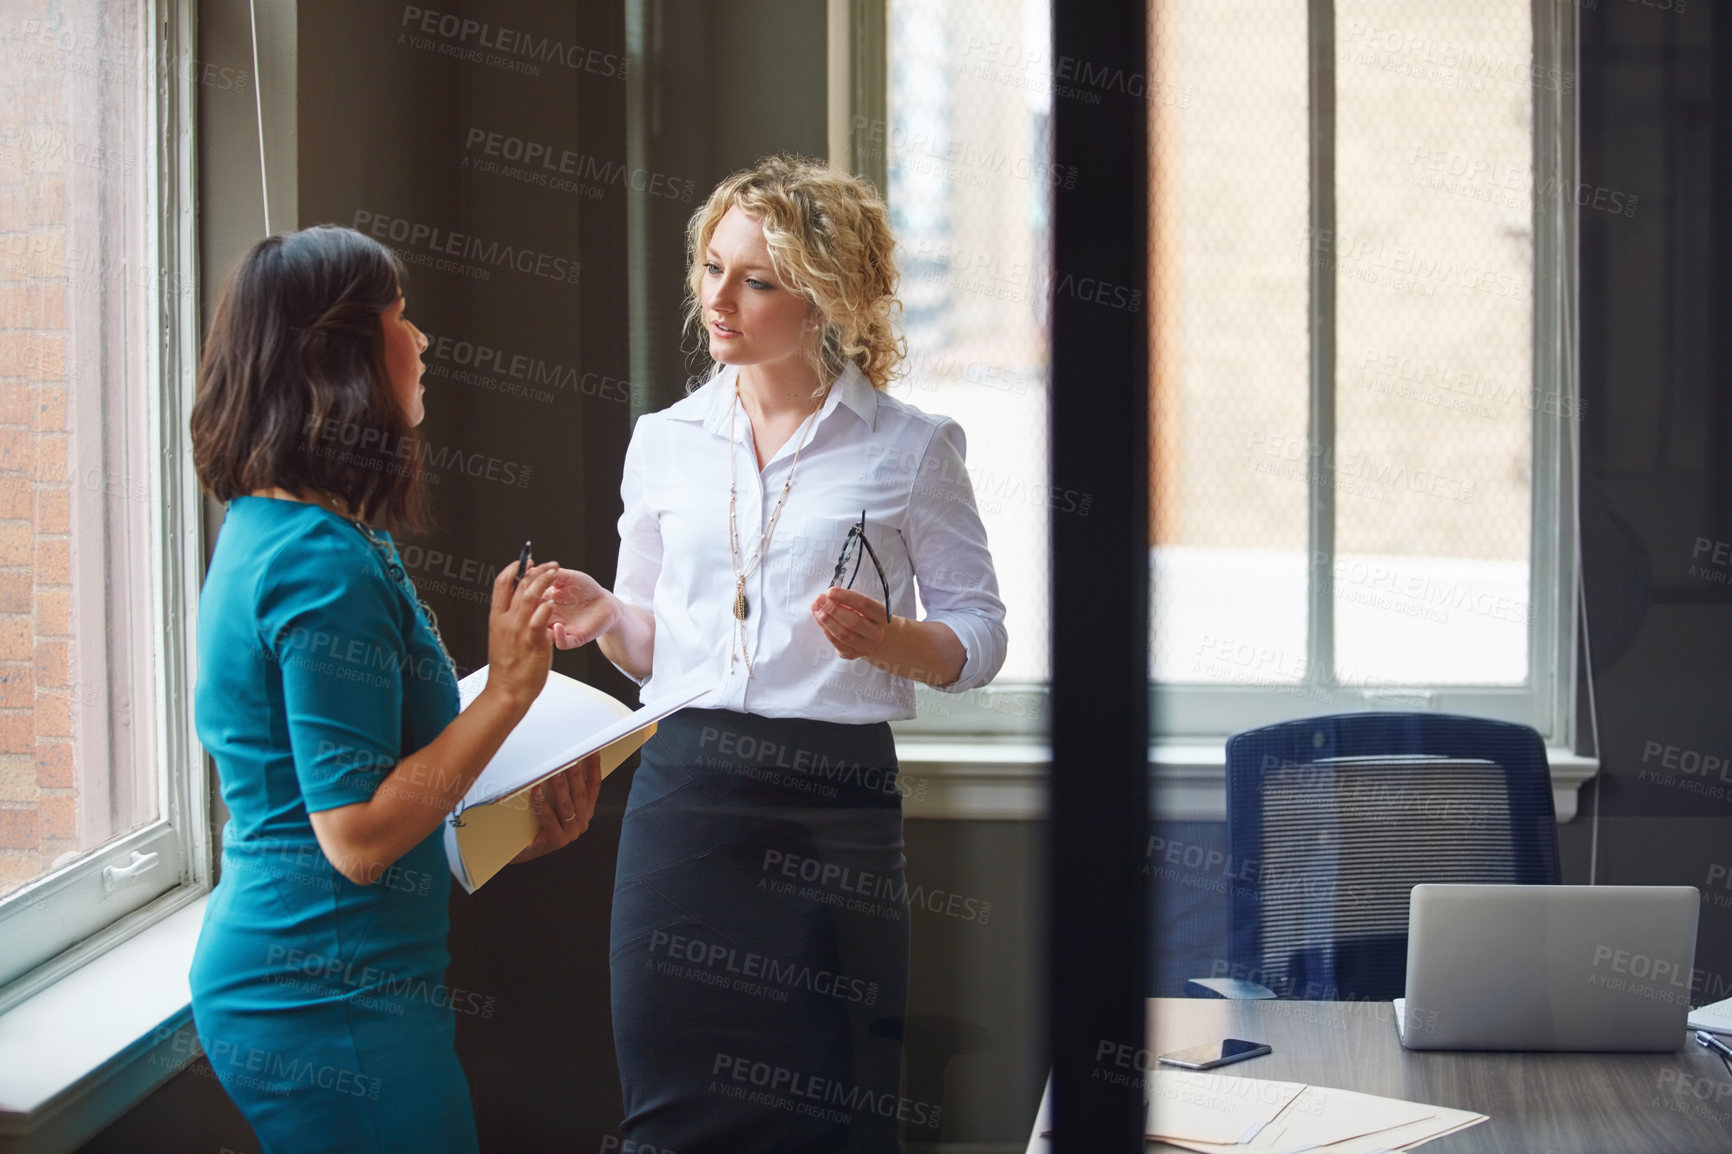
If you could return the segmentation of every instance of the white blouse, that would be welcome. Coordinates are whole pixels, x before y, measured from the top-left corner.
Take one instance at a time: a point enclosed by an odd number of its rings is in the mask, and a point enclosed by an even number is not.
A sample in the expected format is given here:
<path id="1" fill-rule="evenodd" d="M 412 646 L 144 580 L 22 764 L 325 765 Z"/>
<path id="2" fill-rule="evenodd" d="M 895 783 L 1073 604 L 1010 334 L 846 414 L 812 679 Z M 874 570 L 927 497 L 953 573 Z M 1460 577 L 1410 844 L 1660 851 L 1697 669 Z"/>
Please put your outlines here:
<path id="1" fill-rule="evenodd" d="M 877 391 L 852 365 L 830 390 L 812 428 L 798 429 L 759 473 L 749 420 L 743 410 L 734 414 L 734 440 L 728 438 L 737 370 L 728 366 L 683 401 L 638 420 L 627 452 L 622 483 L 621 547 L 614 591 L 626 604 L 652 610 L 656 624 L 651 677 L 642 680 L 644 701 L 689 680 L 716 686 L 693 704 L 756 714 L 862 723 L 914 717 L 914 682 L 838 655 L 811 612 L 811 604 L 829 585 L 849 531 L 865 511 L 866 535 L 885 571 L 892 614 L 947 624 L 967 651 L 962 674 L 943 690 L 958 693 L 989 683 L 1004 662 L 1007 637 L 993 564 L 965 465 L 965 437 L 959 425 Z M 745 636 L 752 672 L 740 658 L 733 609 L 736 582 L 729 546 L 729 448 L 735 453 L 737 546 L 742 567 L 751 564 L 764 522 L 774 508 L 801 440 L 809 430 L 786 501 L 763 562 L 747 576 Z M 863 554 L 853 590 L 880 600 L 883 592 L 871 559 Z"/>

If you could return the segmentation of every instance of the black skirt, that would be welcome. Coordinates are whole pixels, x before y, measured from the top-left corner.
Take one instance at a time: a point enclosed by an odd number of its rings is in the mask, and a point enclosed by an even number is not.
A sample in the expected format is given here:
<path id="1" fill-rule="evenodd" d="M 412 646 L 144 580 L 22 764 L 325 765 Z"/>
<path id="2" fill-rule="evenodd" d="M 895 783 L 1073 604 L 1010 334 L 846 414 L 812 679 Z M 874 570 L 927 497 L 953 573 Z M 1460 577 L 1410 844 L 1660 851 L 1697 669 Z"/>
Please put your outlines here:
<path id="1" fill-rule="evenodd" d="M 688 708 L 664 721 L 643 752 L 624 817 L 611 926 L 612 1011 L 625 1108 L 622 1138 L 679 1154 L 898 1150 L 902 1032 L 908 972 L 908 913 L 900 797 L 893 740 L 887 723 L 856 725 Z"/>

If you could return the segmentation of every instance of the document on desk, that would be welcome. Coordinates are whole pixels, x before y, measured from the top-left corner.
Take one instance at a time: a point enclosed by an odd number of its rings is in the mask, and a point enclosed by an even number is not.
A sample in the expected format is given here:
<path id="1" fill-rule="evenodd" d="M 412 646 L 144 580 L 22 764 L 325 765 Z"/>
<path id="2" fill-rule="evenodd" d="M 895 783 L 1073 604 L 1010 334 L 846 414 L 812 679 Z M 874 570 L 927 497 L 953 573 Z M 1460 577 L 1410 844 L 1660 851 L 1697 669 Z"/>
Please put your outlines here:
<path id="1" fill-rule="evenodd" d="M 1205 1154 L 1296 1154 L 1301 1150 L 1317 1154 L 1370 1154 L 1407 1149 L 1486 1120 L 1482 1114 L 1325 1087 L 1307 1086 L 1251 1138 L 1237 1142 L 1205 1142 L 1172 1135 L 1160 1135 L 1161 1140 Z M 1263 1100 L 1263 1093 L 1249 1089 L 1241 1095 L 1248 1100 Z M 1288 1086 L 1292 1083 L 1268 1083 L 1273 1086 Z M 1151 1088 L 1151 1105 L 1157 1093 Z"/>
<path id="2" fill-rule="evenodd" d="M 1307 1088 L 1301 1083 L 1270 1081 L 1197 1072 L 1155 1071 L 1148 1083 L 1147 1137 L 1172 1142 L 1186 1141 L 1235 1147 L 1251 1141 Z"/>
<path id="3" fill-rule="evenodd" d="M 1464 1115 L 1461 1121 L 1450 1124 L 1442 1117 L 1425 1119 L 1369 1135 L 1317 1148 L 1330 1154 L 1386 1154 L 1390 1151 L 1403 1151 L 1416 1149 L 1423 1144 L 1487 1120 L 1487 1116 L 1461 1111 L 1445 1111 L 1449 1114 Z"/>
<path id="4" fill-rule="evenodd" d="M 1732 1034 L 1732 999 L 1726 999 L 1702 1006 L 1690 1011 L 1687 1020 L 1687 1028 L 1694 1030 L 1704 1030 L 1723 1035 Z"/>

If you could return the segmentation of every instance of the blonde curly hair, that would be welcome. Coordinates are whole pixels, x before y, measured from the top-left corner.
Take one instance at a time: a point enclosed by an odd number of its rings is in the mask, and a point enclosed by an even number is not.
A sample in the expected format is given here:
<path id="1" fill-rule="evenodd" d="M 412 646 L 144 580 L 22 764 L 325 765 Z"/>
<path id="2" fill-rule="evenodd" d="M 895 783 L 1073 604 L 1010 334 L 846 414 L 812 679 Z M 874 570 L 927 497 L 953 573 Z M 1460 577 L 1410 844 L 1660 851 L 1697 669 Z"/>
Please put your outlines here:
<path id="1" fill-rule="evenodd" d="M 895 331 L 892 315 L 902 307 L 895 295 L 898 277 L 887 208 L 869 182 L 800 156 L 773 155 L 724 179 L 692 217 L 687 228 L 689 267 L 685 311 L 686 324 L 698 335 L 700 349 L 707 348 L 699 295 L 709 243 L 721 218 L 735 206 L 761 225 L 776 274 L 786 288 L 805 299 L 821 319 L 821 337 L 814 352 L 814 367 L 827 388 L 852 362 L 876 389 L 884 389 L 896 374 L 906 352 L 905 340 Z"/>

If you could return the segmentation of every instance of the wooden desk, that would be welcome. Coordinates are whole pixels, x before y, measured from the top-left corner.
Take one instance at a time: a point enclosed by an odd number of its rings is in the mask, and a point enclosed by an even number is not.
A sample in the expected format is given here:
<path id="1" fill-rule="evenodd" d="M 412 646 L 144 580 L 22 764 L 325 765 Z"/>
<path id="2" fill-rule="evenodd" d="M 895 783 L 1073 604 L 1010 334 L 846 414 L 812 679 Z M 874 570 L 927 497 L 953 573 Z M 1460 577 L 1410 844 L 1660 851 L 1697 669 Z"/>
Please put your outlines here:
<path id="1" fill-rule="evenodd" d="M 1303 1082 L 1485 1113 L 1489 1121 L 1421 1147 L 1428 1154 L 1642 1154 L 1701 1154 L 1732 1150 L 1732 1078 L 1718 1059 L 1695 1044 L 1666 1054 L 1561 1054 L 1407 1051 L 1398 1042 L 1391 1004 L 1167 998 L 1149 1000 L 1149 1053 L 1159 1054 L 1232 1036 L 1270 1043 L 1273 1053 L 1216 1070 L 1218 1074 Z M 1166 1143 L 1149 1143 L 1148 1151 L 1179 1151 Z"/>

